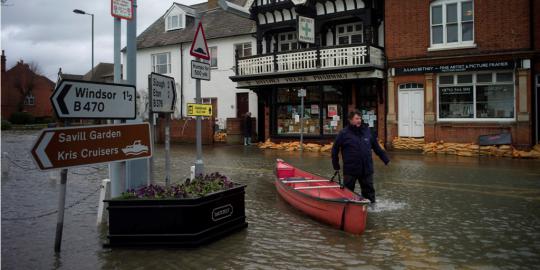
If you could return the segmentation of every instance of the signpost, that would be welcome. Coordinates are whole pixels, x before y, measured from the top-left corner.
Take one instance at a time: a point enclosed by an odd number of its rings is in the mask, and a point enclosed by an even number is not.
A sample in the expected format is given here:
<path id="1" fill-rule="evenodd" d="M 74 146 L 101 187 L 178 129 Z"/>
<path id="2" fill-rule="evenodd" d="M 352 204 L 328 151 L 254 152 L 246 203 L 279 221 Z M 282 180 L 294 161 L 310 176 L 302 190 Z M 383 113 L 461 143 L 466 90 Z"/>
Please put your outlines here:
<path id="1" fill-rule="evenodd" d="M 204 104 L 188 103 L 187 106 L 187 115 L 190 116 L 198 116 L 211 117 L 213 112 L 212 111 L 212 105 L 210 104 Z"/>
<path id="2" fill-rule="evenodd" d="M 191 77 L 194 79 L 200 79 L 209 81 L 211 72 L 210 64 L 196 61 L 192 60 L 191 63 Z"/>
<path id="3" fill-rule="evenodd" d="M 304 105 L 304 99 L 306 96 L 306 89 L 302 89 L 304 88 L 298 90 L 298 95 L 301 99 L 301 103 L 300 124 L 300 150 L 303 151 L 303 142 L 304 124 L 303 126 L 304 120 L 304 110 L 305 112 Z"/>
<path id="4" fill-rule="evenodd" d="M 165 117 L 165 180 L 167 186 L 170 182 L 170 122 L 171 114 L 174 112 L 177 96 L 175 88 L 175 82 L 174 78 L 156 73 L 151 73 L 149 76 L 149 109 L 149 116 L 152 126 L 152 144 L 155 140 L 155 132 L 154 113 L 163 113 Z M 154 170 L 153 158 L 150 161 L 150 178 L 147 180 L 149 185 L 152 178 L 153 180 L 153 168 Z"/>
<path id="5" fill-rule="evenodd" d="M 51 128 L 42 130 L 31 151 L 32 156 L 40 170 L 49 170 L 80 166 L 117 161 L 121 161 L 152 157 L 152 146 L 150 142 L 150 127 L 148 123 L 139 123 L 137 124 L 103 125 L 76 127 Z"/>
<path id="6" fill-rule="evenodd" d="M 51 97 L 52 104 L 58 118 L 63 119 L 134 119 L 136 116 L 136 91 L 135 86 L 131 85 L 104 83 L 93 82 L 73 80 L 64 80 L 59 83 Z"/>
<path id="7" fill-rule="evenodd" d="M 203 27 L 201 22 L 199 22 L 197 30 L 194 37 L 192 45 L 190 50 L 190 54 L 195 57 L 196 63 L 201 58 L 206 60 L 210 60 L 210 55 Z M 196 116 L 196 138 L 197 158 L 195 164 L 195 176 L 202 175 L 204 170 L 203 168 L 204 164 L 202 158 L 202 143 L 201 132 L 202 128 L 201 121 L 201 116 Z M 201 85 L 200 78 L 196 78 L 196 104 L 202 104 L 201 95 Z"/>

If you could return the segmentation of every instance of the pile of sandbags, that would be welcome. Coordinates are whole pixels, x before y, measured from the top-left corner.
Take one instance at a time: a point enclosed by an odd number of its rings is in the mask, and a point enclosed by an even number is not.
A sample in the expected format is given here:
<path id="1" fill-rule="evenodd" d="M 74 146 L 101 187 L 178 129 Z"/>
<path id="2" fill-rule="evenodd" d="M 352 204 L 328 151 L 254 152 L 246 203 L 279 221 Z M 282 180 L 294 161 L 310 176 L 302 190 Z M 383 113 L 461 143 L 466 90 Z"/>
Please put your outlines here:
<path id="1" fill-rule="evenodd" d="M 423 150 L 424 148 L 425 143 L 424 138 L 420 138 L 400 137 L 395 137 L 392 142 L 392 146 L 394 149 L 407 150 Z"/>
<path id="2" fill-rule="evenodd" d="M 423 154 L 445 154 L 463 156 L 493 156 L 502 157 L 525 158 L 540 158 L 540 145 L 536 145 L 531 151 L 521 151 L 514 149 L 511 145 L 489 146 L 482 146 L 472 143 L 446 143 L 442 141 L 424 144 Z"/>
<path id="3" fill-rule="evenodd" d="M 258 147 L 262 149 L 275 149 L 289 151 L 300 151 L 300 143 L 297 141 L 293 142 L 289 142 L 275 143 L 271 142 L 269 138 L 263 143 L 259 143 Z M 323 145 L 312 143 L 304 143 L 304 151 L 315 152 L 327 152 L 331 151 L 332 143 Z"/>
<path id="4" fill-rule="evenodd" d="M 227 138 L 227 133 L 223 132 L 215 132 L 214 135 L 214 142 L 226 142 Z"/>
<path id="5" fill-rule="evenodd" d="M 514 149 L 513 153 L 512 154 L 514 158 L 521 158 L 536 159 L 540 159 L 540 144 L 536 144 L 531 151 L 521 151 Z"/>

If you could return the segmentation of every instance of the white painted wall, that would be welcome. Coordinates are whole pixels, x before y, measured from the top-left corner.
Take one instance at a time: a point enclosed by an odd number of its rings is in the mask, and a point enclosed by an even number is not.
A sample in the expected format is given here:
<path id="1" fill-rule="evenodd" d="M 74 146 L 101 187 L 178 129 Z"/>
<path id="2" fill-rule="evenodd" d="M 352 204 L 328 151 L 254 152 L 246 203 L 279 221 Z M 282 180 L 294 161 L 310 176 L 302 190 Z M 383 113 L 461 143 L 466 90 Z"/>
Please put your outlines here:
<path id="1" fill-rule="evenodd" d="M 211 81 L 201 81 L 201 97 L 208 98 L 216 97 L 218 105 L 218 119 L 222 128 L 225 128 L 226 118 L 236 117 L 236 93 L 249 92 L 249 109 L 253 116 L 257 116 L 257 97 L 255 93 L 251 91 L 243 89 L 236 89 L 236 83 L 232 82 L 229 77 L 234 75 L 233 67 L 235 63 L 234 58 L 234 44 L 248 42 L 252 42 L 252 53 L 255 53 L 256 43 L 254 38 L 248 35 L 215 39 L 208 40 L 208 47 L 218 46 L 218 67 L 211 70 Z M 139 110 L 145 111 L 143 103 L 147 100 L 144 96 L 148 93 L 148 76 L 151 72 L 152 68 L 151 55 L 157 53 L 171 52 L 171 72 L 163 75 L 172 76 L 177 84 L 177 95 L 178 97 L 177 108 L 174 115 L 175 119 L 180 117 L 180 106 L 183 106 L 183 116 L 186 117 L 186 103 L 190 103 L 194 102 L 195 96 L 195 80 L 191 78 L 191 60 L 195 60 L 189 53 L 191 44 L 185 43 L 181 45 L 174 45 L 142 49 L 137 50 L 137 91 L 141 94 L 142 98 L 139 103 Z M 181 65 L 184 64 L 183 87 L 184 99 L 182 105 L 180 101 L 181 87 Z M 123 63 L 126 63 L 126 56 L 123 52 Z M 181 61 L 181 46 L 183 53 L 183 61 Z M 126 65 L 124 64 L 124 74 L 126 74 Z"/>

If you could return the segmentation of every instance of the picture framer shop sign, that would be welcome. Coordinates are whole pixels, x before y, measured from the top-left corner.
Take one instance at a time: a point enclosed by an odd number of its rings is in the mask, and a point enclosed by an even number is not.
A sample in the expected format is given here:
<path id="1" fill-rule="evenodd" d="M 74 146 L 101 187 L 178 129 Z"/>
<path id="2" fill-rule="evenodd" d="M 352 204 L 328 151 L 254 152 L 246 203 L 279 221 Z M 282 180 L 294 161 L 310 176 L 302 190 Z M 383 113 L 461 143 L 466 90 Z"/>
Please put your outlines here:
<path id="1" fill-rule="evenodd" d="M 105 125 L 94 126 L 55 128 L 42 130 L 30 152 L 39 169 L 46 170 L 63 168 L 93 164 L 144 158 L 148 158 L 152 156 L 152 149 L 150 137 L 150 125 L 147 123 L 139 123 L 135 124 Z"/>
<path id="2" fill-rule="evenodd" d="M 133 5 L 132 0 L 111 0 L 111 15 L 118 18 L 123 19 L 131 20 L 133 15 Z"/>
<path id="3" fill-rule="evenodd" d="M 455 64 L 446 65 L 428 66 L 421 66 L 409 67 L 395 68 L 395 74 L 398 75 L 408 74 L 431 73 L 460 72 L 469 71 L 496 70 L 502 70 L 506 69 L 510 70 L 514 69 L 515 65 L 514 61 L 500 61 L 496 62 L 479 62 L 475 63 Z"/>

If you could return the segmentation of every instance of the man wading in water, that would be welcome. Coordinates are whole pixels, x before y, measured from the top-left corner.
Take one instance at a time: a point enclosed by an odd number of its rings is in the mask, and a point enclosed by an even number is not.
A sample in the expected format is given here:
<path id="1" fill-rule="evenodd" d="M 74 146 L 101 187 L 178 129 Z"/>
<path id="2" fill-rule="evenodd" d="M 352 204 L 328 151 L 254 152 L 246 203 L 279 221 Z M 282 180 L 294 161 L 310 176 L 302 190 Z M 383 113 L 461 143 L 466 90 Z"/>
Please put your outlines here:
<path id="1" fill-rule="evenodd" d="M 360 182 L 362 197 L 369 199 L 371 203 L 375 203 L 375 190 L 373 184 L 373 172 L 374 174 L 372 155 L 372 149 L 387 166 L 390 161 L 384 150 L 380 146 L 375 135 L 372 135 L 368 126 L 362 122 L 361 112 L 355 110 L 349 113 L 349 125 L 341 130 L 335 140 L 332 150 L 332 161 L 334 169 L 339 173 L 340 167 L 338 155 L 341 149 L 343 163 L 344 185 L 352 191 L 354 191 L 356 180 Z"/>

